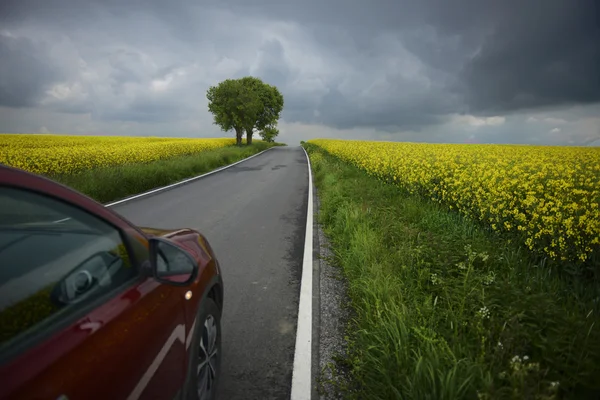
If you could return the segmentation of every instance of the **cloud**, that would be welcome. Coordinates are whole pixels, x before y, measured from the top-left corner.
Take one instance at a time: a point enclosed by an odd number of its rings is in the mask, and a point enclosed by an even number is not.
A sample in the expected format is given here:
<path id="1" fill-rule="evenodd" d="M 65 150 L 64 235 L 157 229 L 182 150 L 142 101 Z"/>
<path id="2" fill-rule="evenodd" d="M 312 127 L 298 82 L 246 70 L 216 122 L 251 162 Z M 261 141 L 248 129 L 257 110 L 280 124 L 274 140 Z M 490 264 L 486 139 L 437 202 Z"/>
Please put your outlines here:
<path id="1" fill-rule="evenodd" d="M 560 118 L 548 117 L 543 119 L 544 122 L 550 124 L 564 124 L 568 122 L 564 119 Z"/>
<path id="2" fill-rule="evenodd" d="M 489 126 L 494 126 L 504 124 L 506 120 L 505 116 L 482 117 L 478 117 L 471 115 L 456 115 L 452 118 L 458 123 L 469 125 L 474 127 Z"/>
<path id="3" fill-rule="evenodd" d="M 254 75 L 280 88 L 285 98 L 282 126 L 293 127 L 287 137 L 315 131 L 331 134 L 402 140 L 463 142 L 471 136 L 480 141 L 562 143 L 592 137 L 600 124 L 595 117 L 600 99 L 600 80 L 598 76 L 600 29 L 594 18 L 594 0 L 547 0 L 541 9 L 537 0 L 422 0 L 375 0 L 369 3 L 357 0 L 257 0 L 251 4 L 242 0 L 205 1 L 114 0 L 5 0 L 0 7 L 0 68 L 0 131 L 37 131 L 41 128 L 69 133 L 110 132 L 137 134 L 157 132 L 167 135 L 214 135 L 219 133 L 207 111 L 206 89 L 226 78 Z M 548 132 L 552 127 L 560 127 L 561 132 Z"/>
<path id="4" fill-rule="evenodd" d="M 478 112 L 512 111 L 527 108 L 597 103 L 600 99 L 600 79 L 597 72 L 600 62 L 600 26 L 597 19 L 597 5 L 594 0 L 585 0 L 574 2 L 567 0 L 544 1 L 542 10 L 538 1 L 504 1 L 501 7 L 490 7 L 489 14 L 494 13 L 489 30 L 476 52 L 464 65 L 459 75 L 459 82 L 471 111 Z"/>
<path id="5" fill-rule="evenodd" d="M 60 71 L 53 63 L 43 43 L 33 41 L 24 37 L 16 37 L 9 32 L 5 31 L 0 33 L 0 106 L 17 107 L 27 107 L 36 105 L 46 88 L 61 77 Z"/>

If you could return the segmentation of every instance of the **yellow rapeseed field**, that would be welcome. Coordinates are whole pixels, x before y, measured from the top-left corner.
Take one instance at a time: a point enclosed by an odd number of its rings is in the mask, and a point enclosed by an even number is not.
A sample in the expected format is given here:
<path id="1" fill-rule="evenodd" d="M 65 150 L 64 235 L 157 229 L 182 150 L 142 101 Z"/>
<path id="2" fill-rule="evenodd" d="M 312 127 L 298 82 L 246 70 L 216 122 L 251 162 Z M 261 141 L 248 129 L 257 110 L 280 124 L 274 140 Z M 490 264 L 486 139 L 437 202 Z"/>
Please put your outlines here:
<path id="1" fill-rule="evenodd" d="M 600 148 L 502 145 L 467 145 L 353 141 L 316 139 L 309 142 L 387 182 L 391 182 L 414 194 L 420 194 L 488 224 L 494 230 L 514 233 L 529 249 L 546 255 L 555 260 L 586 261 L 600 251 Z"/>
<path id="2" fill-rule="evenodd" d="M 80 136 L 9 134 L 8 134 L 0 134 L 0 163 L 19 168 L 35 173 L 48 175 L 59 174 L 68 174 L 91 168 L 120 165 L 124 164 L 149 162 L 176 156 L 191 154 L 235 144 L 235 139 L 185 139 L 146 137 Z"/>

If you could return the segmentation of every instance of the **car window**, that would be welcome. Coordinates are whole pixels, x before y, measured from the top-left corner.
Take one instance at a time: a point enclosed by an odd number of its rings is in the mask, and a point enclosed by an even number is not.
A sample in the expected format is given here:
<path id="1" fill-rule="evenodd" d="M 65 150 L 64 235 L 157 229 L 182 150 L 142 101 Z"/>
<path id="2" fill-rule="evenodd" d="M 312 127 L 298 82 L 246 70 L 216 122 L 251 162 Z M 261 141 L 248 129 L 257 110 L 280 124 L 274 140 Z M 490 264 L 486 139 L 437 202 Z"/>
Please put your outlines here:
<path id="1" fill-rule="evenodd" d="M 95 300 L 127 282 L 138 275 L 137 269 L 130 258 L 124 242 L 118 229 L 108 223 L 77 207 L 53 198 L 29 191 L 7 187 L 0 187 L 0 351 L 13 342 L 27 336 L 50 330 L 57 324 L 66 320 Z"/>

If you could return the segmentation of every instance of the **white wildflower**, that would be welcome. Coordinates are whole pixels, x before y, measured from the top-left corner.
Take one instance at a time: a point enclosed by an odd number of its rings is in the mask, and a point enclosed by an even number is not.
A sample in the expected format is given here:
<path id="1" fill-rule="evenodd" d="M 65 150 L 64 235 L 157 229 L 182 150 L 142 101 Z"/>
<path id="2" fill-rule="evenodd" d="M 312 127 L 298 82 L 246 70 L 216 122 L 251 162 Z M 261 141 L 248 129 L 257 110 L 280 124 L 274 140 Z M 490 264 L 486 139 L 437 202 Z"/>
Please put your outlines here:
<path id="1" fill-rule="evenodd" d="M 485 306 L 481 308 L 480 309 L 477 313 L 482 319 L 489 319 L 490 317 L 490 310 Z"/>
<path id="2" fill-rule="evenodd" d="M 492 271 L 486 275 L 483 279 L 483 283 L 488 286 L 495 282 L 495 273 Z"/>

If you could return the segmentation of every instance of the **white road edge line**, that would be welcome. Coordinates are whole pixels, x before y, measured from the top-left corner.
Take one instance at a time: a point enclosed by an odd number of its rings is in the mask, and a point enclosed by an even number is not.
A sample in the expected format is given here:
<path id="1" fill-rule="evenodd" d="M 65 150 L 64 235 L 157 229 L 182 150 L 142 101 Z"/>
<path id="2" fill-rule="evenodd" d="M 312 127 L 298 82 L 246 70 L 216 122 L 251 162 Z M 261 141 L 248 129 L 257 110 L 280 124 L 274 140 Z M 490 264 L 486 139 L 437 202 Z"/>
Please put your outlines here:
<path id="1" fill-rule="evenodd" d="M 270 148 L 236 162 L 217 169 L 201 175 L 186 179 L 182 181 L 173 184 L 158 188 L 120 200 L 106 204 L 105 203 L 105 207 L 110 207 L 153 194 L 175 187 L 179 186 L 184 184 L 204 177 L 221 171 L 231 167 L 255 157 L 273 148 L 273 147 Z"/>
<path id="2" fill-rule="evenodd" d="M 293 369 L 291 393 L 291 400 L 310 400 L 312 391 L 311 359 L 312 355 L 312 298 L 313 276 L 313 203 L 312 176 L 310 160 L 306 151 L 303 147 L 307 159 L 308 171 L 308 197 L 306 227 L 299 303 L 296 340 Z"/>

